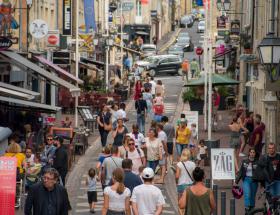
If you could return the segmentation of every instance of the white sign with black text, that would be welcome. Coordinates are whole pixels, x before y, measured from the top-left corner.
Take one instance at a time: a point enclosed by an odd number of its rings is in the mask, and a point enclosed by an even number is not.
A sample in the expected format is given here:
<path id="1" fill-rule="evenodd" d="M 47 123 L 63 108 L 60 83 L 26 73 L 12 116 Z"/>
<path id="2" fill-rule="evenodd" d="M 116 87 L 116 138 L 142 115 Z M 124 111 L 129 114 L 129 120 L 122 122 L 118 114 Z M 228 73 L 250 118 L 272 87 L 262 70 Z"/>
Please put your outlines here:
<path id="1" fill-rule="evenodd" d="M 196 125 L 196 131 L 197 133 L 198 134 L 198 115 L 199 117 L 198 111 L 186 111 L 182 112 L 184 113 L 187 120 L 187 127 L 191 129 L 191 125 L 194 124 Z M 197 135 L 197 137 L 199 136 Z"/>
<path id="2" fill-rule="evenodd" d="M 228 148 L 213 148 L 215 149 L 211 149 L 211 164 L 212 176 L 212 180 L 234 180 L 235 178 L 234 156 L 234 149 Z"/>

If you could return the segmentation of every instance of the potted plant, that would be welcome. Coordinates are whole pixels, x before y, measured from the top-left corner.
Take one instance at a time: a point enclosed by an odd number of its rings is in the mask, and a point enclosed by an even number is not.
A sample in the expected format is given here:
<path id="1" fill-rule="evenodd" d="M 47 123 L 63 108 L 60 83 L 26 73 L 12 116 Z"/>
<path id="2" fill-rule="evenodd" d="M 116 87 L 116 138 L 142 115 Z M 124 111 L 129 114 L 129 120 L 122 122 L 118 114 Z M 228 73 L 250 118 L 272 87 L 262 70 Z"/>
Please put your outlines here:
<path id="1" fill-rule="evenodd" d="M 244 32 L 243 31 L 240 35 L 240 39 L 241 45 L 242 45 L 244 49 L 244 53 L 246 54 L 250 54 L 252 53 L 252 49 L 250 39 L 251 41 L 251 36 Z"/>
<path id="2" fill-rule="evenodd" d="M 218 88 L 218 92 L 220 96 L 220 99 L 219 110 L 225 110 L 226 108 L 226 98 L 229 94 L 228 92 L 228 88 L 225 86 L 219 86 Z"/>
<path id="3" fill-rule="evenodd" d="M 197 89 L 193 87 L 187 89 L 183 92 L 182 97 L 184 103 L 188 102 L 190 106 L 190 110 L 193 111 L 198 111 L 201 116 L 203 113 L 204 102 L 197 94 Z"/>

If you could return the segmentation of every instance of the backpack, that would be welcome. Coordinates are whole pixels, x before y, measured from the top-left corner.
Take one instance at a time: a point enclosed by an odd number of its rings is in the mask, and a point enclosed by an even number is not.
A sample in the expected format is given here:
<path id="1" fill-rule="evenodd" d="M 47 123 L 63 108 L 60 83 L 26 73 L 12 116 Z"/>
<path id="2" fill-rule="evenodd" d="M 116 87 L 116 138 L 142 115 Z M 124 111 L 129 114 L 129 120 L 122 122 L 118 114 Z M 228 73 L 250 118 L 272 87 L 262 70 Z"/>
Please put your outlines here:
<path id="1" fill-rule="evenodd" d="M 143 162 L 141 158 L 141 154 L 140 149 L 136 148 L 137 151 L 141 160 L 142 165 L 143 163 Z M 128 151 L 126 149 L 126 153 L 125 158 L 128 159 Z"/>
<path id="2" fill-rule="evenodd" d="M 164 105 L 154 105 L 154 113 L 157 115 L 162 115 L 164 110 Z"/>

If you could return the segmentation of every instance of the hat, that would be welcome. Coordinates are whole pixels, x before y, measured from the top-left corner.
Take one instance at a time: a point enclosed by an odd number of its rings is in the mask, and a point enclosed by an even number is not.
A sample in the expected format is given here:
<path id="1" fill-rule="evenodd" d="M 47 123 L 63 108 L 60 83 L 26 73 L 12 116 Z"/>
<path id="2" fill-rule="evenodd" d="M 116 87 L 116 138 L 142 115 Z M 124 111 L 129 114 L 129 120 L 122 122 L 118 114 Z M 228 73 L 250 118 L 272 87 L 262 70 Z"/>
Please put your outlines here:
<path id="1" fill-rule="evenodd" d="M 147 167 L 143 170 L 142 175 L 142 177 L 145 179 L 152 179 L 154 176 L 154 172 L 152 168 Z"/>

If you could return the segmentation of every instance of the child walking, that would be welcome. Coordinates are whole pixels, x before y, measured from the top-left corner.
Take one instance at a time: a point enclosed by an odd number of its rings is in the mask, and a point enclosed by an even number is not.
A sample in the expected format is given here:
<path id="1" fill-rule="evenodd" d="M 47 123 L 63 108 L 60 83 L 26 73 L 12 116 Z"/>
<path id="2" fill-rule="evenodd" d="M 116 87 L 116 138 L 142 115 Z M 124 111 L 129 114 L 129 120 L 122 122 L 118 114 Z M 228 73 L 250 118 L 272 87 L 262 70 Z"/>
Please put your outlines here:
<path id="1" fill-rule="evenodd" d="M 86 180 L 86 184 L 88 187 L 87 196 L 88 194 L 88 201 L 90 209 L 90 213 L 95 213 L 95 203 L 97 202 L 97 198 L 96 181 L 96 173 L 95 169 L 91 168 L 90 168 L 88 172 L 88 176 Z"/>
<path id="2" fill-rule="evenodd" d="M 202 160 L 203 162 L 203 166 L 204 166 L 207 159 L 207 145 L 206 147 L 204 139 L 202 139 L 199 141 L 198 148 L 198 157 L 197 155 L 198 161 L 198 166 L 200 166 L 201 162 Z"/>

